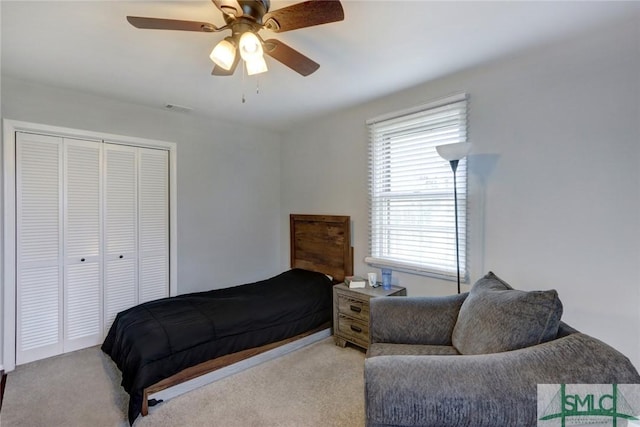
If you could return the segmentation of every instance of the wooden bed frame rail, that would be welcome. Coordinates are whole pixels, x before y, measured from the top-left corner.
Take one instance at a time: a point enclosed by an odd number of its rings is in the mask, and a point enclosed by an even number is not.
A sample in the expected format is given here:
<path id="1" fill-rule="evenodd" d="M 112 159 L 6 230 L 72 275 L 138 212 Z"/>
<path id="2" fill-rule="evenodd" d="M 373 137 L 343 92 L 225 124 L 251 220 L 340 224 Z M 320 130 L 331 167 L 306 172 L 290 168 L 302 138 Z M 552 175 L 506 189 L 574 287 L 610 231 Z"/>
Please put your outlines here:
<path id="1" fill-rule="evenodd" d="M 141 411 L 142 416 L 148 415 L 148 399 L 149 395 L 159 392 L 168 388 L 215 371 L 233 364 L 276 348 L 321 331 L 330 327 L 332 323 L 328 322 L 319 327 L 287 339 L 223 356 L 207 361 L 183 370 L 176 374 L 148 387 L 143 390 L 143 401 Z"/>

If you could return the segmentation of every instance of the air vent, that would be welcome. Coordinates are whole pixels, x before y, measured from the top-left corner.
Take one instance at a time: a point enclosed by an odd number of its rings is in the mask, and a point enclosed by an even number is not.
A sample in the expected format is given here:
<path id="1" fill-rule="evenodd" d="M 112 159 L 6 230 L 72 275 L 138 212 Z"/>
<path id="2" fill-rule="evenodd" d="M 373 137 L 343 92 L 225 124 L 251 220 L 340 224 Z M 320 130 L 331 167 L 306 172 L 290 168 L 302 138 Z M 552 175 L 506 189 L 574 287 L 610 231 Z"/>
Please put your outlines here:
<path id="1" fill-rule="evenodd" d="M 165 104 L 165 109 L 172 111 L 186 113 L 193 111 L 193 108 L 188 107 L 175 104 Z"/>

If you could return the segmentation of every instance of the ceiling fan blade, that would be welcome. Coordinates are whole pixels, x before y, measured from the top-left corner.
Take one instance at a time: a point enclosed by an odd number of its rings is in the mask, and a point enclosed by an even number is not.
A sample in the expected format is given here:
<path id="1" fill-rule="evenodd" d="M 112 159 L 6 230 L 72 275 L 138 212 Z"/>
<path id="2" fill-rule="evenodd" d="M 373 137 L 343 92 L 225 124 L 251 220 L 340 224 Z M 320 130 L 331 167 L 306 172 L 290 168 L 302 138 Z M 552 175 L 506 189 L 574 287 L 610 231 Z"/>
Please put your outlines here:
<path id="1" fill-rule="evenodd" d="M 309 0 L 307 1 L 266 13 L 263 17 L 263 23 L 266 28 L 276 32 L 282 32 L 334 22 L 340 21 L 344 19 L 344 12 L 341 4 L 339 0 Z"/>
<path id="2" fill-rule="evenodd" d="M 319 64 L 285 44 L 275 39 L 271 39 L 264 41 L 264 53 L 268 55 L 297 72 L 303 76 L 307 76 L 313 73 L 319 68 Z"/>
<path id="3" fill-rule="evenodd" d="M 127 16 L 127 21 L 136 28 L 143 29 L 179 30 L 184 31 L 209 32 L 213 32 L 217 30 L 217 27 L 212 24 L 205 22 L 189 21 L 168 19 L 143 17 Z"/>
<path id="4" fill-rule="evenodd" d="M 216 7 L 224 13 L 230 15 L 234 16 L 239 17 L 243 15 L 243 10 L 241 6 L 237 0 L 212 0 Z"/>
<path id="5" fill-rule="evenodd" d="M 239 63 L 240 55 L 237 51 L 235 56 L 234 61 L 230 69 L 229 70 L 225 70 L 225 69 L 217 65 L 215 65 L 211 73 L 212 75 L 219 76 L 228 76 L 233 75 L 238 64 Z"/>

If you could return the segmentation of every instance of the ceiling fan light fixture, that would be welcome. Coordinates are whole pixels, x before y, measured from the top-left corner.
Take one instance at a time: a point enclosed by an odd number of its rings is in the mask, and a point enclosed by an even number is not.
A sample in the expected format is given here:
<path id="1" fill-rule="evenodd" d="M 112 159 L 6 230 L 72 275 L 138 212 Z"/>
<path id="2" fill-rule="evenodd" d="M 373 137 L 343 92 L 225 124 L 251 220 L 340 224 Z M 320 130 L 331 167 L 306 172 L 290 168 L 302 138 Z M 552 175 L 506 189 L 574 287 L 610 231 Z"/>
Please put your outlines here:
<path id="1" fill-rule="evenodd" d="M 261 42 L 256 35 L 252 31 L 247 31 L 241 35 L 239 42 L 239 48 L 242 59 L 248 62 L 258 58 L 263 58 L 263 50 Z"/>
<path id="2" fill-rule="evenodd" d="M 263 73 L 268 70 L 265 59 L 261 56 L 260 57 L 246 61 L 245 62 L 248 75 L 253 75 Z"/>
<path id="3" fill-rule="evenodd" d="M 227 37 L 221 41 L 215 46 L 210 55 L 210 59 L 217 65 L 226 70 L 230 70 L 234 62 L 236 54 L 236 47 L 231 37 Z"/>

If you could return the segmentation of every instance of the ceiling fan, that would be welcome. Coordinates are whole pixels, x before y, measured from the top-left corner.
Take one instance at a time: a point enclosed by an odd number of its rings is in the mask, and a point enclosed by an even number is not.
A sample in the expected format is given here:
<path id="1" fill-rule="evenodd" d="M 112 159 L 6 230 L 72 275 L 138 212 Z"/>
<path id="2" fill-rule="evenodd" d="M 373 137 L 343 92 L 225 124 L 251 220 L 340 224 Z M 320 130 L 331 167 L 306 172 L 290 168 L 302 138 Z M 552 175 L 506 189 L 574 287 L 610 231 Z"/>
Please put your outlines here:
<path id="1" fill-rule="evenodd" d="M 258 33 L 263 28 L 277 33 L 344 20 L 344 13 L 340 0 L 309 0 L 269 12 L 270 0 L 211 0 L 223 14 L 226 25 L 217 27 L 211 23 L 157 18 L 127 16 L 128 22 L 136 28 L 190 31 L 210 33 L 231 30 L 231 36 L 226 37 L 215 46 L 210 57 L 215 64 L 211 75 L 224 76 L 233 75 L 241 57 L 246 65 L 247 74 L 251 75 L 267 71 L 267 66 L 262 54 L 266 54 L 304 76 L 310 75 L 319 68 L 319 64 L 287 45 L 275 39 L 262 39 Z"/>

